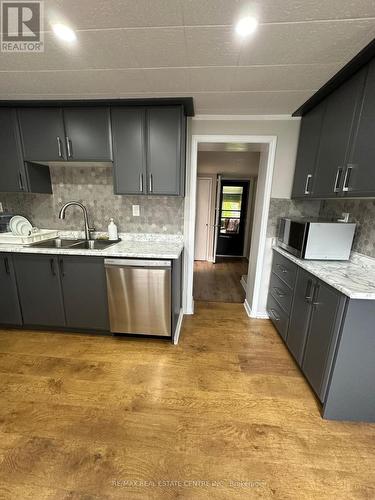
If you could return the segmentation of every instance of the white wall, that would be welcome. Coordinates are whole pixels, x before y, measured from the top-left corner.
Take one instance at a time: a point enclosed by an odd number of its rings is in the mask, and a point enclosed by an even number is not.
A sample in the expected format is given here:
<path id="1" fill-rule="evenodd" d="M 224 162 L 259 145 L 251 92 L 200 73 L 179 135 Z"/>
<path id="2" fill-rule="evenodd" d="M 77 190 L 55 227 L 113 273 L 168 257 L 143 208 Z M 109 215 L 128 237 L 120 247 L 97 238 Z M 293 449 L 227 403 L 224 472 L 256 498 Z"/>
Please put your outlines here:
<path id="1" fill-rule="evenodd" d="M 277 136 L 277 146 L 271 196 L 275 198 L 290 198 L 291 194 L 295 163 L 300 125 L 300 119 L 266 120 L 267 119 L 256 120 L 206 120 L 202 119 L 198 120 L 193 119 L 191 129 L 192 135 L 218 135 L 222 134 L 235 135 L 273 135 Z"/>
<path id="2" fill-rule="evenodd" d="M 239 152 L 217 151 L 198 151 L 198 175 L 205 174 L 218 174 L 223 173 L 229 176 L 239 177 L 243 176 L 247 178 L 252 177 L 256 177 L 258 174 L 259 162 L 259 152 Z"/>

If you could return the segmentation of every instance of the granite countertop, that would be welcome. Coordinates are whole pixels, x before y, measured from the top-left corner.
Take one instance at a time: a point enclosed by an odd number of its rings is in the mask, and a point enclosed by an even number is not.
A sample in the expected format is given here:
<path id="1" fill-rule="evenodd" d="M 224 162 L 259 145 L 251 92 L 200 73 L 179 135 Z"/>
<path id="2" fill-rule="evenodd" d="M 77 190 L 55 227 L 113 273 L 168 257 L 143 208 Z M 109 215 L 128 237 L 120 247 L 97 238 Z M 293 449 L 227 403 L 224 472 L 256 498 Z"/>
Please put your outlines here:
<path id="1" fill-rule="evenodd" d="M 184 246 L 182 235 L 171 235 L 124 233 L 120 233 L 119 237 L 122 241 L 102 250 L 94 249 L 93 250 L 74 248 L 49 248 L 34 246 L 28 246 L 9 244 L 0 244 L 0 252 L 65 255 L 73 255 L 110 257 L 164 259 L 179 259 Z M 59 236 L 65 239 L 84 238 L 83 233 L 70 231 L 71 232 L 59 232 Z M 102 236 L 102 233 L 96 233 L 93 238 Z"/>
<path id="2" fill-rule="evenodd" d="M 358 299 L 375 300 L 375 259 L 357 253 L 353 253 L 350 261 L 325 261 L 303 260 L 296 257 L 274 245 L 273 249 L 290 260 L 342 293 L 352 299 Z"/>

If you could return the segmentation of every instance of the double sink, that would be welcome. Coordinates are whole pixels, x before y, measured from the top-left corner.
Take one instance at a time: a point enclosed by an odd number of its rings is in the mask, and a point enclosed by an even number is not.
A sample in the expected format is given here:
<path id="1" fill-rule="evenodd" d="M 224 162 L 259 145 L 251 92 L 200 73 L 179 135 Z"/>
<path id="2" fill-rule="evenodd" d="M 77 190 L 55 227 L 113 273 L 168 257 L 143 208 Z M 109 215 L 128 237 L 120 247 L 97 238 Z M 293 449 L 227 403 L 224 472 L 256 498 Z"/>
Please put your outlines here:
<path id="1" fill-rule="evenodd" d="M 119 242 L 117 241 L 96 240 L 74 239 L 66 239 L 56 238 L 56 239 L 35 243 L 30 246 L 41 248 L 71 249 L 103 250 Z"/>

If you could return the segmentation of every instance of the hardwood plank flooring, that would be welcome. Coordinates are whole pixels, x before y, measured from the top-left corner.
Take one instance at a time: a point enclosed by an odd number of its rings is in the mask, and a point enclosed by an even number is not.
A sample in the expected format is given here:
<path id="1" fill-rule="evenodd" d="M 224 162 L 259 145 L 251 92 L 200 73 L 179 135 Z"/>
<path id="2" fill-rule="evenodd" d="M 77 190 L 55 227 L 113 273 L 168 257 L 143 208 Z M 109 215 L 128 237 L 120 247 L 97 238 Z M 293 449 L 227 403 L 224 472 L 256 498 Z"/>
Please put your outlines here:
<path id="1" fill-rule="evenodd" d="M 197 302 L 195 315 L 185 317 L 179 346 L 175 346 L 163 340 L 27 331 L 0 330 L 0 498 L 6 500 L 41 499 L 269 499 L 375 499 L 375 424 L 325 421 L 321 418 L 317 401 L 270 322 L 248 318 L 241 304 Z"/>
<path id="2" fill-rule="evenodd" d="M 244 258 L 218 258 L 216 263 L 204 261 L 195 261 L 194 266 L 194 300 L 201 301 L 236 303 L 243 303 L 245 299 L 245 293 L 240 281 L 242 275 L 247 274 L 248 270 L 248 261 Z"/>

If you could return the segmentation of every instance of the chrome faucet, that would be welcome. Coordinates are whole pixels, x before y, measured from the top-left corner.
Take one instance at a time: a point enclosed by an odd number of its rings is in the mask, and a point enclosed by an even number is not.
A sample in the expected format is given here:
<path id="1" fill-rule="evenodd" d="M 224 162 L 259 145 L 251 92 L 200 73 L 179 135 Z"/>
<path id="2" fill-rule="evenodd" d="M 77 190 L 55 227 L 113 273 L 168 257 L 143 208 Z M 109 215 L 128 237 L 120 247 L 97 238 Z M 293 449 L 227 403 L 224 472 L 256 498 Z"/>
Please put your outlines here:
<path id="1" fill-rule="evenodd" d="M 79 202 L 75 201 L 71 201 L 67 203 L 61 208 L 61 209 L 59 213 L 59 219 L 65 219 L 65 212 L 68 206 L 77 206 L 81 208 L 83 212 L 84 220 L 84 224 L 85 238 L 86 240 L 90 240 L 90 233 L 96 229 L 93 227 L 89 227 L 88 216 L 87 210 L 85 206 Z"/>

